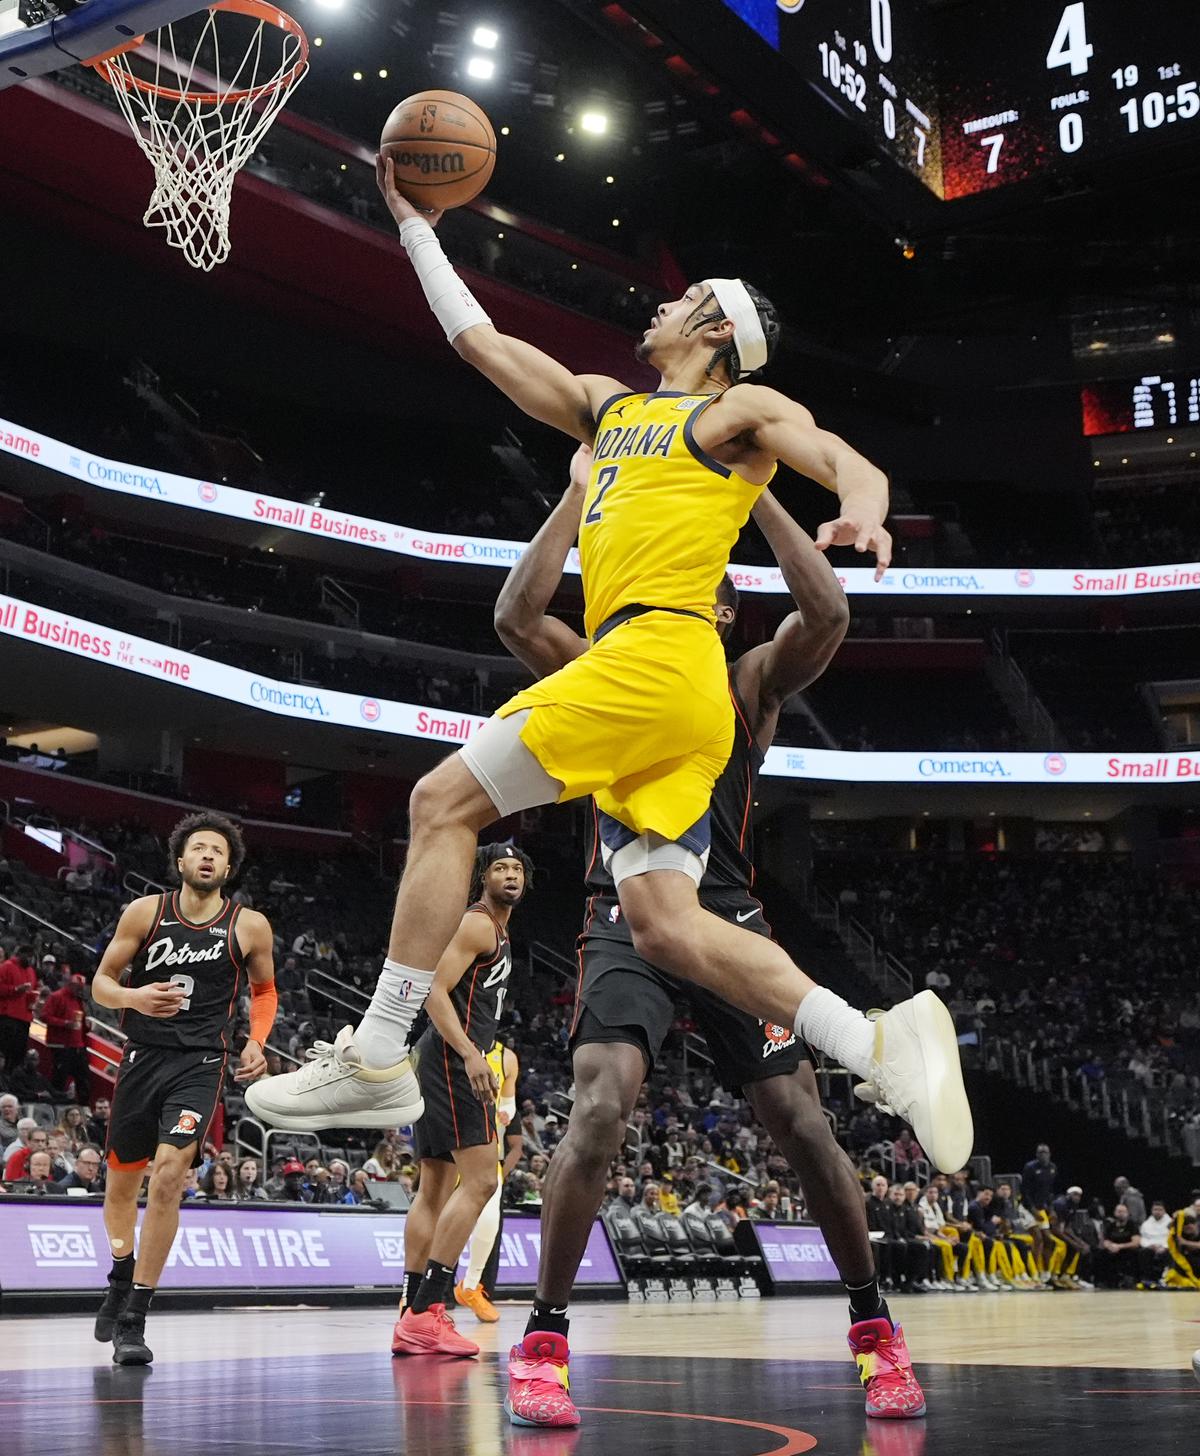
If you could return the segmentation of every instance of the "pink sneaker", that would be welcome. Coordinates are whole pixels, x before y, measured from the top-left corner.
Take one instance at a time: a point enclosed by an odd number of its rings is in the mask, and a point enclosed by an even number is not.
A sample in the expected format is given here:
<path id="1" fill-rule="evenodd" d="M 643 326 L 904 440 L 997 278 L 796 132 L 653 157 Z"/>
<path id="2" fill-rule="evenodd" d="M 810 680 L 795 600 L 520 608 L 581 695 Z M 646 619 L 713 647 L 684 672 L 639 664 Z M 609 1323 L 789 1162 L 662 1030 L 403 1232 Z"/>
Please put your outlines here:
<path id="1" fill-rule="evenodd" d="M 852 1324 L 848 1337 L 849 1346 L 856 1360 L 860 1378 L 866 1392 L 866 1415 L 873 1417 L 891 1419 L 908 1419 L 922 1416 L 927 1412 L 924 1394 L 915 1376 L 901 1327 L 881 1317 Z"/>
<path id="2" fill-rule="evenodd" d="M 515 1426 L 573 1427 L 580 1425 L 580 1416 L 569 1394 L 569 1347 L 565 1337 L 555 1332 L 532 1331 L 510 1350 L 509 1386 L 504 1408 Z"/>
<path id="3" fill-rule="evenodd" d="M 479 1347 L 458 1333 L 453 1321 L 447 1314 L 445 1304 L 437 1303 L 418 1315 L 410 1308 L 406 1309 L 394 1327 L 392 1347 L 393 1355 L 435 1354 L 462 1357 L 471 1357 L 479 1355 Z"/>

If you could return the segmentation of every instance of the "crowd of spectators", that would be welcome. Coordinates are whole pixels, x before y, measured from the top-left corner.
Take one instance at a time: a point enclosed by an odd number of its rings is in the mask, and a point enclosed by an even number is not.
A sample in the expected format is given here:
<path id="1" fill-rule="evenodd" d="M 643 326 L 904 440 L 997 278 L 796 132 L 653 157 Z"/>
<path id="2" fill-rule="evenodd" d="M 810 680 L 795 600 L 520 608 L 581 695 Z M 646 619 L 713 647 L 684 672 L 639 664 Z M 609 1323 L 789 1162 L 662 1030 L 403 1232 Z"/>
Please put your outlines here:
<path id="1" fill-rule="evenodd" d="M 1073 1080 L 1158 1093 L 1171 1121 L 1184 1132 L 1200 1130 L 1200 997 L 1194 972 L 1194 950 L 1200 930 L 1200 889 L 1158 871 L 1138 869 L 1126 855 L 1106 854 L 1083 829 L 1069 852 L 1036 856 L 897 854 L 864 858 L 831 855 L 821 864 L 819 879 L 876 938 L 881 950 L 892 953 L 946 999 L 962 1034 L 980 1042 L 991 1063 L 998 1038 L 1019 1045 L 1057 1076 L 1064 1069 Z"/>

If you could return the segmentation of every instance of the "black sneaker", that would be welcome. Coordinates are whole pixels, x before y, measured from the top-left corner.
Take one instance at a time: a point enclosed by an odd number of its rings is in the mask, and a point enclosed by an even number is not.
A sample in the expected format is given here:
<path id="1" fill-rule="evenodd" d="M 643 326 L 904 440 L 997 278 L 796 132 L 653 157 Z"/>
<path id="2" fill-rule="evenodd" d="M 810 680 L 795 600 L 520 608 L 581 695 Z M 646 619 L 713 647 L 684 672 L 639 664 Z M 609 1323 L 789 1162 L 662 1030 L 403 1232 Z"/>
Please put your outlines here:
<path id="1" fill-rule="evenodd" d="M 123 1310 L 132 1287 L 132 1281 L 123 1281 L 115 1280 L 110 1277 L 106 1294 L 96 1316 L 94 1331 L 94 1337 L 97 1341 L 105 1343 L 112 1341 L 116 1323 Z"/>
<path id="2" fill-rule="evenodd" d="M 114 1337 L 113 1363 L 117 1365 L 150 1365 L 154 1356 L 145 1342 L 145 1314 L 124 1312 L 117 1319 Z"/>

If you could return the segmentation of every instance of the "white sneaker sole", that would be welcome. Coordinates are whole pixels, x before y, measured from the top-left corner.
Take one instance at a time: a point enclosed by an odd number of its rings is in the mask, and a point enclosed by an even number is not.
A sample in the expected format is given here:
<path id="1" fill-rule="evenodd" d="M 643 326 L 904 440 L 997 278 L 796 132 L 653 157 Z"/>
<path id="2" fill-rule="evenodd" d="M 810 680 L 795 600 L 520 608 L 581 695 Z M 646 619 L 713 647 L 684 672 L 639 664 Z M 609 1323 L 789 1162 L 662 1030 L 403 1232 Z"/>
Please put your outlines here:
<path id="1" fill-rule="evenodd" d="M 265 1086 L 261 1083 L 252 1083 L 246 1088 L 245 1101 L 255 1116 L 268 1125 L 285 1131 L 314 1132 L 330 1128 L 383 1129 L 410 1125 L 420 1119 L 424 1111 L 424 1102 L 420 1096 L 401 1103 L 368 1108 L 327 1110 L 317 1113 L 299 1113 L 267 1100 Z"/>
<path id="2" fill-rule="evenodd" d="M 925 1104 L 927 1128 L 914 1128 L 918 1140 L 936 1168 L 945 1173 L 953 1173 L 964 1167 L 972 1151 L 974 1135 L 972 1116 L 963 1080 L 956 1031 L 949 1010 L 933 991 L 926 989 L 913 998 L 911 1012 L 920 1040 L 925 1072 Z"/>

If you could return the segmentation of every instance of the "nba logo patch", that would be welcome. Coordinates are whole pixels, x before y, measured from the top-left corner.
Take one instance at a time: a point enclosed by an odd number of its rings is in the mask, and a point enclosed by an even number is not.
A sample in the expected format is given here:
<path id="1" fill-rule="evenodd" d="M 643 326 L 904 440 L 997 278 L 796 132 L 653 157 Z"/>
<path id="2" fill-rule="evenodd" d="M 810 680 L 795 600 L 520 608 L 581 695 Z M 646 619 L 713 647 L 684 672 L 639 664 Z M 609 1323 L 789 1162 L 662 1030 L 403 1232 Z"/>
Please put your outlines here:
<path id="1" fill-rule="evenodd" d="M 621 908 L 619 904 L 614 904 L 610 910 L 608 918 L 612 924 L 617 924 L 621 916 Z"/>
<path id="2" fill-rule="evenodd" d="M 180 1112 L 177 1122 L 171 1129 L 169 1135 L 177 1135 L 190 1136 L 196 1134 L 201 1118 L 201 1113 L 185 1109 Z"/>

